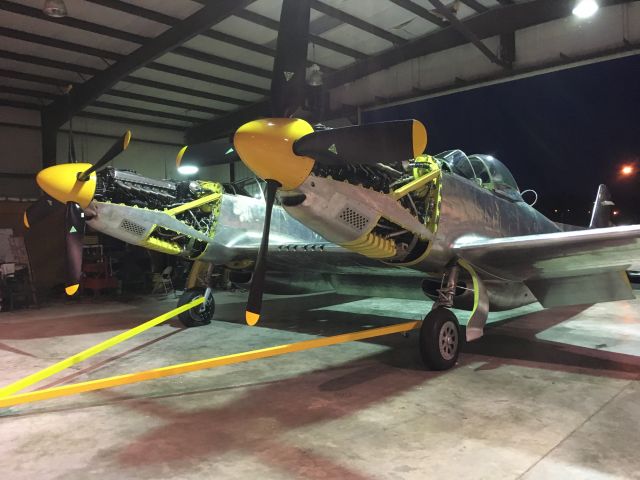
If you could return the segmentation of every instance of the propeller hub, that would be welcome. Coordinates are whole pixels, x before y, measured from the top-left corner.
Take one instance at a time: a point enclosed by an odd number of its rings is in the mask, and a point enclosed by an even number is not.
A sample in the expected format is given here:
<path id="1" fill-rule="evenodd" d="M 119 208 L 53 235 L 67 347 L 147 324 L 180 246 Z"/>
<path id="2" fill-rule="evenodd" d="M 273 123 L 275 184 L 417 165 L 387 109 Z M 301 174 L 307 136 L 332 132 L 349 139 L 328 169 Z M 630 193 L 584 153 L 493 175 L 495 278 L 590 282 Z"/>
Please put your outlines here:
<path id="1" fill-rule="evenodd" d="M 281 184 L 283 190 L 291 190 L 300 186 L 309 175 L 316 161 L 308 157 L 296 155 L 293 151 L 293 143 L 300 138 L 313 132 L 312 126 L 307 122 L 301 119 L 279 118 L 270 118 L 257 120 L 247 123 L 239 128 L 234 135 L 234 146 L 239 156 L 248 168 L 261 178 L 275 180 Z"/>
<path id="2" fill-rule="evenodd" d="M 73 202 L 79 204 L 82 208 L 86 208 L 94 197 L 96 186 L 96 174 L 92 173 L 86 181 L 81 181 L 77 180 L 78 174 L 93 166 L 91 164 L 85 163 L 71 163 L 67 164 L 62 164 L 49 167 L 39 172 L 36 177 L 36 181 L 41 189 L 50 196 L 62 203 Z"/>

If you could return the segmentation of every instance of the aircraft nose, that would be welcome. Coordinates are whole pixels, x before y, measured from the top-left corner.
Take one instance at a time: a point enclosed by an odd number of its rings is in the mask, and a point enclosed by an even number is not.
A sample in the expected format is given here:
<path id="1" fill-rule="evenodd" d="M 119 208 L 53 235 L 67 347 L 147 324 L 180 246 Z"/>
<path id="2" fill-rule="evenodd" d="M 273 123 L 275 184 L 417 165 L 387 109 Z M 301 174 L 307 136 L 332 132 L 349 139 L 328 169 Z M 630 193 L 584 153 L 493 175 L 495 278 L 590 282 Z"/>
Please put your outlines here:
<path id="1" fill-rule="evenodd" d="M 308 157 L 295 155 L 293 151 L 293 143 L 298 139 L 314 131 L 312 127 L 308 122 L 300 119 L 280 118 L 271 118 L 252 121 L 240 127 L 234 135 L 234 146 L 243 163 L 258 176 L 263 179 L 269 179 L 278 181 L 284 190 L 291 190 L 300 186 L 309 175 L 316 161 Z"/>
<path id="2" fill-rule="evenodd" d="M 77 203 L 83 208 L 87 207 L 93 198 L 96 188 L 96 174 L 92 173 L 87 181 L 80 181 L 77 179 L 78 173 L 85 171 L 93 165 L 86 163 L 70 163 L 49 167 L 39 172 L 36 177 L 36 181 L 40 188 L 50 196 L 62 203 L 71 202 Z"/>

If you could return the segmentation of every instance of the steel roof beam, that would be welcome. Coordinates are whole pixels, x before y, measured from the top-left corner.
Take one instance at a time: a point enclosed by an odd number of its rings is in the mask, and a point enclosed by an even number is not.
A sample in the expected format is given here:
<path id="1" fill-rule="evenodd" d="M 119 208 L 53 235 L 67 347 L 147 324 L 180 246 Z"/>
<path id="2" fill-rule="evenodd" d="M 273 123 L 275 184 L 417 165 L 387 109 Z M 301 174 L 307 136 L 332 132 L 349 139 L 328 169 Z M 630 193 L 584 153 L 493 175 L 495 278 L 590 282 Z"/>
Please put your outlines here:
<path id="1" fill-rule="evenodd" d="M 181 68 L 157 62 L 153 62 L 145 67 L 146 68 L 192 79 L 198 80 L 215 85 L 227 87 L 242 91 L 254 93 L 261 95 L 266 95 L 270 92 L 268 89 L 231 80 L 195 71 L 185 70 Z"/>
<path id="2" fill-rule="evenodd" d="M 188 110 L 202 111 L 214 115 L 219 115 L 229 113 L 225 110 L 200 106 L 158 98 L 131 92 L 109 89 L 103 93 L 109 95 L 173 107 Z M 0 77 L 9 78 L 48 85 L 54 85 L 61 88 L 74 83 L 65 80 L 33 74 L 14 71 L 4 69 L 0 69 Z M 24 91 L 27 96 L 46 96 L 46 98 L 57 98 L 61 95 L 35 90 L 24 89 L 16 87 L 0 86 L 0 90 L 11 88 Z M 202 119 L 190 117 L 178 118 L 183 121 L 197 122 L 202 121 Z M 110 104 L 108 108 L 125 110 L 129 107 L 116 104 Z M 152 110 L 148 110 L 145 112 L 137 112 L 162 116 L 163 112 Z M 106 102 L 95 102 L 91 105 L 97 106 L 101 103 L 106 106 Z"/>
<path id="3" fill-rule="evenodd" d="M 120 117 L 89 112 L 82 112 L 77 115 L 77 117 L 94 119 L 120 123 L 125 123 L 164 129 L 179 131 L 183 131 L 185 127 L 162 123 L 143 120 L 126 117 Z M 32 103 L 6 99 L 0 99 L 0 107 L 4 106 L 22 109 L 41 111 L 44 106 Z"/>
<path id="4" fill-rule="evenodd" d="M 107 26 L 86 21 L 69 16 L 57 18 L 50 17 L 43 14 L 41 9 L 36 8 L 6 0 L 0 0 L 0 10 L 2 10 L 37 19 L 63 25 L 82 30 L 138 44 L 143 43 L 148 39 L 144 37 L 128 32 L 112 28 Z"/>
<path id="5" fill-rule="evenodd" d="M 87 47 L 82 45 L 29 33 L 3 27 L 0 27 L 0 36 L 5 36 L 29 42 L 98 57 L 103 59 L 108 58 L 108 59 L 118 61 L 126 58 L 126 56 L 105 50 Z M 187 70 L 157 62 L 151 62 L 145 67 L 150 69 L 185 77 L 197 79 L 205 82 L 262 95 L 266 95 L 269 90 L 251 85 L 194 71 Z M 96 70 L 96 72 L 102 71 L 106 70 Z"/>
<path id="6" fill-rule="evenodd" d="M 140 94 L 127 91 L 108 89 L 104 94 L 123 98 L 172 107 L 184 110 L 198 111 L 214 115 L 219 115 L 227 113 L 226 110 L 199 105 L 195 105 L 187 103 Z"/>
<path id="7" fill-rule="evenodd" d="M 323 47 L 353 58 L 365 58 L 366 54 L 325 39 L 319 36 L 319 33 L 315 34 L 312 33 L 309 38 L 310 43 L 314 43 Z M 248 10 L 243 9 L 235 13 L 235 16 L 241 18 L 250 22 L 255 23 L 275 31 L 279 31 L 279 22 L 270 18 Z M 193 0 L 199 3 L 205 5 L 211 0 Z M 328 67 L 322 67 L 326 69 Z"/>
<path id="8" fill-rule="evenodd" d="M 325 39 L 317 35 L 310 34 L 309 38 L 309 42 L 323 47 L 353 58 L 359 59 L 363 59 L 367 57 L 367 55 L 359 51 L 336 43 Z M 255 23 L 272 30 L 278 31 L 279 27 L 279 22 L 259 14 L 246 10 L 241 10 L 234 15 L 250 22 Z"/>
<path id="9" fill-rule="evenodd" d="M 96 99 L 104 92 L 136 70 L 149 64 L 159 57 L 171 51 L 189 39 L 208 29 L 214 24 L 221 21 L 252 2 L 254 0 L 221 0 L 214 3 L 207 5 L 147 43 L 82 84 L 70 92 L 68 102 L 58 100 L 47 106 L 43 113 L 43 117 L 48 125 L 58 127 L 66 121 L 70 116 L 79 111 Z"/>
<path id="10" fill-rule="evenodd" d="M 514 4 L 495 7 L 485 12 L 480 13 L 462 21 L 469 30 L 481 40 L 502 33 L 514 31 L 569 16 L 574 6 L 574 0 L 525 0 Z M 331 88 L 351 82 L 371 74 L 394 66 L 408 60 L 445 50 L 468 43 L 467 39 L 451 26 L 437 30 L 397 48 L 388 50 L 359 61 L 324 77 L 326 88 Z M 599 6 L 604 7 L 629 2 L 629 0 L 602 0 Z"/>
<path id="11" fill-rule="evenodd" d="M 156 122 L 126 117 L 120 117 L 113 115 L 102 114 L 83 111 L 78 113 L 75 117 L 88 118 L 107 121 L 115 123 L 139 125 L 154 128 L 158 128 L 183 132 L 185 127 L 173 124 L 168 124 L 160 122 Z"/>
<path id="12" fill-rule="evenodd" d="M 507 66 L 511 69 L 516 58 L 516 46 L 515 33 L 514 31 L 505 33 L 500 34 L 500 58 Z"/>
<path id="13" fill-rule="evenodd" d="M 248 101 L 226 96 L 189 88 L 148 79 L 140 77 L 126 76 L 122 81 L 161 90 L 165 90 L 190 96 L 217 101 L 234 105 L 247 105 L 252 103 Z M 209 76 L 202 74 L 198 74 L 190 78 L 206 81 Z M 266 95 L 269 90 L 260 89 L 256 93 Z M 168 69 L 167 73 L 176 73 Z"/>
<path id="14" fill-rule="evenodd" d="M 26 102 L 8 99 L 0 99 L 0 107 L 4 106 L 22 109 L 35 110 L 40 110 L 44 107 L 42 105 Z"/>
<path id="15" fill-rule="evenodd" d="M 393 44 L 398 45 L 406 43 L 407 40 L 391 33 L 382 28 L 362 20 L 341 10 L 326 4 L 318 0 L 311 0 L 310 4 L 312 9 L 331 17 L 335 18 L 346 24 L 367 32 L 375 36 L 386 40 Z"/>
<path id="16" fill-rule="evenodd" d="M 216 65 L 232 70 L 249 74 L 269 79 L 271 78 L 271 70 L 269 70 L 240 62 L 190 48 L 184 47 L 178 47 L 169 53 L 178 55 L 202 62 L 207 64 Z"/>
<path id="17" fill-rule="evenodd" d="M 395 49 L 390 49 L 357 62 L 324 77 L 325 88 L 334 88 L 382 70 L 390 68 L 405 61 L 445 50 L 469 43 L 467 39 L 451 25 L 445 22 L 446 27 L 437 30 Z M 465 25 L 477 38 L 482 39 L 511 32 L 569 16 L 573 7 L 573 0 L 524 0 L 515 4 L 499 6 L 473 16 L 463 21 Z M 254 105 L 255 113 L 250 107 L 233 113 L 234 117 L 228 116 L 205 123 L 187 130 L 186 137 L 189 142 L 195 143 L 222 137 L 230 133 L 242 121 L 246 121 L 252 114 L 257 113 L 254 117 L 267 115 L 269 112 L 266 103 L 262 102 Z M 601 6 L 606 6 L 626 3 L 631 0 L 602 0 Z M 397 4 L 407 3 L 403 0 L 390 0 Z M 228 117 L 230 122 L 224 123 Z M 504 72 L 511 72 L 506 68 Z"/>
<path id="18" fill-rule="evenodd" d="M 127 105 L 119 104 L 111 102 L 99 101 L 95 101 L 90 105 L 93 107 L 115 110 L 138 114 L 164 118 L 190 123 L 199 123 L 203 121 L 202 119 L 179 114 L 138 107 L 134 107 Z"/>
<path id="19" fill-rule="evenodd" d="M 445 17 L 451 25 L 454 28 L 485 55 L 491 62 L 506 68 L 508 64 L 502 60 L 483 43 L 466 24 L 459 20 L 455 14 L 439 0 L 428 0 L 444 18 Z"/>
<path id="20" fill-rule="evenodd" d="M 459 88 L 472 89 L 490 85 L 514 78 L 523 78 L 534 75 L 538 72 L 546 70 L 557 70 L 572 64 L 575 65 L 581 62 L 591 62 L 601 60 L 605 60 L 622 55 L 636 54 L 640 52 L 640 43 L 631 43 L 625 46 L 606 49 L 583 55 L 568 57 L 560 57 L 543 63 L 525 67 L 518 67 L 511 69 L 504 69 L 470 80 L 466 80 L 456 77 L 455 82 L 442 86 L 427 89 L 415 90 L 411 93 L 403 94 L 384 99 L 384 101 L 375 101 L 359 105 L 362 110 L 383 106 L 390 103 L 402 103 L 434 97 L 452 92 Z"/>
<path id="21" fill-rule="evenodd" d="M 105 59 L 116 60 L 123 58 L 123 55 L 106 50 L 91 47 L 40 35 L 4 27 L 0 27 L 0 36 L 4 36 L 28 42 L 61 49 L 74 52 Z"/>
<path id="22" fill-rule="evenodd" d="M 40 83 L 48 85 L 52 85 L 60 87 L 65 87 L 73 82 L 67 80 L 43 76 L 35 74 L 28 73 L 15 71 L 6 69 L 0 69 L 0 77 L 4 77 L 9 78 L 36 83 Z"/>
<path id="23" fill-rule="evenodd" d="M 477 12 L 483 12 L 489 10 L 489 8 L 485 6 L 476 0 L 460 0 L 469 7 Z"/>
<path id="24" fill-rule="evenodd" d="M 54 99 L 58 96 L 53 93 L 42 91 L 30 89 L 15 87 L 4 85 L 0 85 L 0 92 L 38 98 Z"/>
<path id="25" fill-rule="evenodd" d="M 77 73 L 82 73 L 90 75 L 94 75 L 100 71 L 100 70 L 82 65 L 59 61 L 48 58 L 9 51 L 0 49 L 0 58 L 8 59 L 20 62 L 33 64 Z"/>
<path id="26" fill-rule="evenodd" d="M 29 130 L 40 131 L 41 127 L 38 125 L 31 125 L 8 122 L 0 122 L 0 126 L 12 128 L 25 129 Z M 179 147 L 183 146 L 183 143 L 178 143 L 166 141 L 154 140 L 140 138 L 136 136 L 135 141 L 137 143 L 144 143 L 155 144 Z M 101 138 L 118 139 L 123 137 L 120 135 L 112 135 L 94 132 L 83 131 L 81 132 L 74 132 L 77 134 Z M 25 175 L 30 177 L 28 178 L 34 178 L 36 174 L 15 174 L 18 175 Z M 59 133 L 67 133 L 70 131 L 66 129 L 60 129 Z M 0 173 L 0 176 L 10 174 L 4 173 Z"/>
<path id="27" fill-rule="evenodd" d="M 161 24 L 173 26 L 180 22 L 180 19 L 170 16 L 154 10 L 149 9 L 127 2 L 119 0 L 86 0 L 87 2 L 96 4 L 115 10 L 130 14 L 139 17 L 154 21 Z"/>
<path id="28" fill-rule="evenodd" d="M 33 18 L 49 21 L 88 32 L 100 34 L 109 37 L 141 45 L 153 40 L 153 38 L 142 36 L 121 30 L 67 16 L 60 18 L 54 18 L 43 16 L 40 9 L 27 6 L 4 0 L 0 0 L 0 10 L 4 10 Z M 222 57 L 186 47 L 181 46 L 174 49 L 172 53 L 204 62 L 270 79 L 271 72 L 267 70 L 247 64 Z M 103 56 L 106 58 L 118 59 L 118 57 L 109 57 L 105 55 L 103 50 Z"/>
<path id="29" fill-rule="evenodd" d="M 440 18 L 432 13 L 427 9 L 415 3 L 410 0 L 390 0 L 391 2 L 404 9 L 413 13 L 419 17 L 441 27 L 447 26 L 448 24 Z"/>
<path id="30" fill-rule="evenodd" d="M 252 103 L 248 101 L 187 88 L 143 78 L 128 76 L 123 81 L 134 84 L 161 90 L 166 90 L 190 96 L 236 105 L 247 105 Z M 44 66 L 72 72 L 93 75 L 97 74 L 100 70 L 76 64 L 67 63 L 45 58 L 2 50 L 0 50 L 0 57 L 21 62 Z M 168 105 L 193 110 L 198 110 L 216 114 L 218 109 L 184 102 L 175 102 L 162 97 L 144 95 L 146 101 Z M 65 85 L 74 82 L 41 76 L 37 79 L 18 78 L 14 75 L 9 78 L 14 78 L 48 84 Z M 115 89 L 111 89 L 104 93 L 120 96 L 133 98 L 136 94 Z M 19 72 L 11 72 L 15 75 L 33 75 Z"/>
<path id="31" fill-rule="evenodd" d="M 159 23 L 166 25 L 173 26 L 179 23 L 179 19 L 162 13 L 119 0 L 86 0 L 89 2 L 104 6 L 115 10 L 124 12 Z M 214 30 L 206 30 L 199 35 L 262 54 L 266 56 L 275 57 L 276 52 L 274 48 L 242 39 L 238 37 Z M 322 67 L 326 70 L 333 70 L 326 66 Z M 307 62 L 310 65 L 314 62 Z"/>

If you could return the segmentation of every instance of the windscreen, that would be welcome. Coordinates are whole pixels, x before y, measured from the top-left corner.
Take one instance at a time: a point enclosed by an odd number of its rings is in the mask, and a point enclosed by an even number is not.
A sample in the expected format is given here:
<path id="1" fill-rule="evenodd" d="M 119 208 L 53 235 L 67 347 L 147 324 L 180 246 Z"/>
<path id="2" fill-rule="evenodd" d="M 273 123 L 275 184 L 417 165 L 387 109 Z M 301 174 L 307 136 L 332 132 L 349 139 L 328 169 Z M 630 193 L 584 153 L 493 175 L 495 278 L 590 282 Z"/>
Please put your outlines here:
<path id="1" fill-rule="evenodd" d="M 480 159 L 487 167 L 491 181 L 495 186 L 499 186 L 503 188 L 510 188 L 519 192 L 518 186 L 514 178 L 511 173 L 504 164 L 494 157 L 489 155 L 474 155 L 473 157 Z"/>

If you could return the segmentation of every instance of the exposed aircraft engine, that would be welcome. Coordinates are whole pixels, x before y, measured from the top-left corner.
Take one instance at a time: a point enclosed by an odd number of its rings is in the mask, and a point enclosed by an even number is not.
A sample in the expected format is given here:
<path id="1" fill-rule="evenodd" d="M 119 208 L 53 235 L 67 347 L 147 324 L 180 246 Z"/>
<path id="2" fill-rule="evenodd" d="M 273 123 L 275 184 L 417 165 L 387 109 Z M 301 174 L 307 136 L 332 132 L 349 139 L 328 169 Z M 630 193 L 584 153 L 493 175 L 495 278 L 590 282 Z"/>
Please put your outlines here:
<path id="1" fill-rule="evenodd" d="M 157 180 L 139 175 L 133 171 L 125 170 L 119 170 L 109 167 L 98 173 L 95 198 L 99 201 L 108 201 L 112 203 L 121 203 L 129 205 L 158 210 L 172 207 L 195 199 L 202 190 L 196 182 L 176 182 L 168 180 Z M 194 184 L 193 188 L 189 184 Z"/>
<path id="2" fill-rule="evenodd" d="M 303 220 L 310 216 L 320 216 L 328 229 L 322 232 L 323 236 L 345 247 L 373 258 L 382 258 L 391 263 L 404 263 L 412 261 L 421 256 L 429 246 L 429 240 L 437 227 L 439 179 L 439 165 L 426 157 L 416 164 L 395 163 L 390 165 L 376 164 L 344 164 L 338 165 L 316 164 L 309 179 L 309 186 L 314 190 L 326 190 L 336 211 L 324 209 L 316 212 L 311 212 L 310 202 L 303 203 L 296 209 L 297 202 L 283 202 L 288 211 Z M 343 188 L 344 183 L 355 186 L 356 190 L 347 190 Z M 384 206 L 389 197 L 394 198 L 390 205 Z M 345 222 L 354 232 L 345 231 Z"/>
<path id="3" fill-rule="evenodd" d="M 119 170 L 109 167 L 97 173 L 96 192 L 94 196 L 96 215 L 90 220 L 104 231 L 117 238 L 152 249 L 170 254 L 196 258 L 201 255 L 214 235 L 221 202 L 222 185 L 214 182 L 158 180 L 142 176 L 131 170 Z M 119 206 L 139 207 L 125 216 L 117 213 Z"/>
<path id="4" fill-rule="evenodd" d="M 391 167 L 380 166 L 376 165 L 355 165 L 333 166 L 322 164 L 316 164 L 312 173 L 317 176 L 334 179 L 340 181 L 347 181 L 352 184 L 359 185 L 379 191 L 388 193 L 391 184 L 399 178 L 402 174 Z"/>

